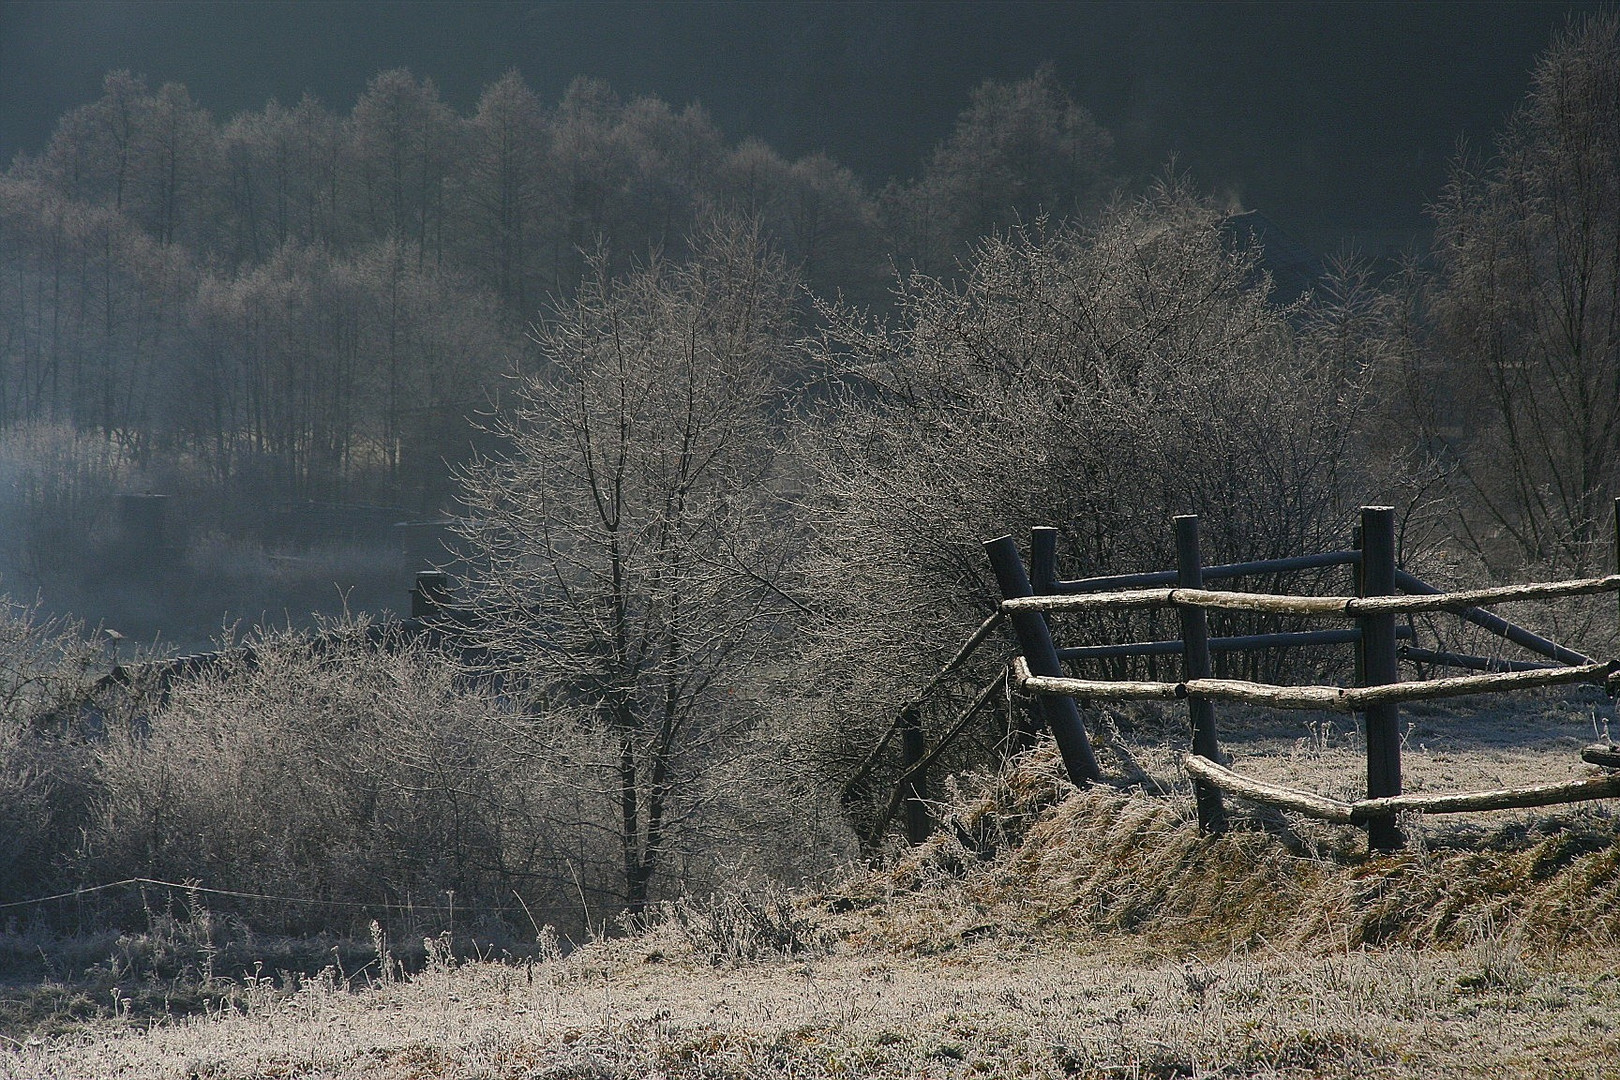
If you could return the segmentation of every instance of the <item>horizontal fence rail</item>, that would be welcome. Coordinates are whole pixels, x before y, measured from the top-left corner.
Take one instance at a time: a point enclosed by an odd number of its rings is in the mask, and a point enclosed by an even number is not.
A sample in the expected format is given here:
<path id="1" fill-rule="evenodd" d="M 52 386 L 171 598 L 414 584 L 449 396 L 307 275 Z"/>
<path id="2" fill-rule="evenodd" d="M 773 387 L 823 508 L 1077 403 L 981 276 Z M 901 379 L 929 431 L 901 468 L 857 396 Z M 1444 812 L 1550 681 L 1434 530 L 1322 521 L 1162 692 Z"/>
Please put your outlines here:
<path id="1" fill-rule="evenodd" d="M 1201 567 L 1203 580 L 1224 579 L 1292 572 L 1342 565 L 1354 565 L 1360 562 L 1360 551 L 1341 551 Z M 1070 580 L 1056 580 L 1049 583 L 1054 593 L 1081 593 L 1123 589 L 1143 589 L 1178 584 L 1178 571 L 1156 571 L 1142 573 L 1104 576 Z"/>
<path id="2" fill-rule="evenodd" d="M 1570 649 L 1516 625 L 1493 613 L 1474 607 L 1455 612 L 1461 618 L 1530 651 L 1564 664 L 1581 664 L 1593 662 L 1594 658 Z M 1404 592 L 1422 595 L 1437 595 L 1444 591 L 1398 568 L 1395 572 L 1396 583 Z M 1617 511 L 1617 528 L 1620 528 L 1620 511 Z"/>
<path id="3" fill-rule="evenodd" d="M 1210 652 L 1250 651 L 1261 649 L 1360 643 L 1361 635 L 1359 629 L 1352 629 L 1274 633 L 1210 638 L 1206 642 Z M 1060 660 L 1075 661 L 1141 656 L 1180 655 L 1184 648 L 1184 641 L 1176 639 L 1162 641 L 1058 648 Z M 1409 627 L 1397 627 L 1397 638 L 1411 638 L 1415 634 Z"/>
<path id="4" fill-rule="evenodd" d="M 1456 613 L 1485 604 L 1575 596 L 1620 591 L 1620 573 L 1596 578 L 1498 587 L 1423 595 L 1350 597 L 1346 596 L 1306 596 L 1180 588 L 1144 589 L 1065 595 L 1040 595 L 1004 599 L 1000 606 L 1003 612 L 1077 612 L 1186 606 L 1260 613 L 1351 618 L 1382 614 L 1393 615 L 1444 611 Z"/>
<path id="5" fill-rule="evenodd" d="M 1518 671 L 1553 670 L 1565 666 L 1553 661 L 1524 661 L 1474 655 L 1404 645 L 1399 648 L 1399 658 L 1415 664 L 1427 664 L 1478 670 L 1507 672 Z"/>
<path id="6" fill-rule="evenodd" d="M 1299 791 L 1239 774 L 1201 756 L 1189 754 L 1184 760 L 1184 769 L 1194 778 L 1250 800 L 1298 812 L 1305 815 L 1342 824 L 1359 824 L 1400 812 L 1436 814 L 1525 808 L 1620 796 L 1620 773 L 1582 779 L 1563 783 L 1464 793 L 1418 793 L 1359 800 L 1349 803 Z"/>
<path id="7" fill-rule="evenodd" d="M 1436 699 L 1482 693 L 1581 683 L 1607 685 L 1620 669 L 1620 660 L 1565 668 L 1543 668 L 1354 688 L 1314 685 L 1284 686 L 1240 680 L 1207 678 L 1168 682 L 1082 679 L 1031 675 L 1018 657 L 1013 664 L 1020 687 L 1037 694 L 1061 695 L 1102 700 L 1178 700 L 1199 697 L 1281 708 L 1355 712 L 1364 711 L 1369 705 Z"/>

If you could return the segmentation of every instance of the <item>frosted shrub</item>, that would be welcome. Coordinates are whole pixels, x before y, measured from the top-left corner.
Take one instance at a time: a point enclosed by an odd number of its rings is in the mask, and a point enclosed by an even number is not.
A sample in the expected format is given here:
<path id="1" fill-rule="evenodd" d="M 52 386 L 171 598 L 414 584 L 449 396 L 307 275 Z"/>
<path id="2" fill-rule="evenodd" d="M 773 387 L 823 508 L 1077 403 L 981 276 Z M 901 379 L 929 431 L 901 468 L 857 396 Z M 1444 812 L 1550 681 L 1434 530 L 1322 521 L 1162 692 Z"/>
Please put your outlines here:
<path id="1" fill-rule="evenodd" d="M 9 597 L 0 593 L 0 902 L 26 898 L 48 887 L 60 853 L 61 837 L 73 835 L 84 810 L 89 780 L 80 706 L 100 670 L 101 651 L 87 639 L 82 625 L 70 620 L 42 619 L 35 608 L 14 606 Z"/>
<path id="2" fill-rule="evenodd" d="M 89 860 L 100 877 L 150 876 L 172 881 L 199 879 L 206 887 L 329 901 L 334 905 L 247 904 L 253 918 L 300 925 L 339 925 L 352 913 L 358 928 L 379 911 L 449 922 L 454 906 L 465 920 L 499 915 L 519 887 L 532 909 L 549 912 L 563 899 L 559 839 L 546 822 L 569 819 L 568 795 L 547 768 L 539 721 L 516 715 L 444 653 L 398 639 L 377 647 L 364 623 L 329 627 L 322 635 L 269 634 L 215 671 L 176 686 L 145 727 L 115 732 L 97 751 L 102 796 L 88 838 Z M 352 904 L 376 905 L 363 915 Z"/>

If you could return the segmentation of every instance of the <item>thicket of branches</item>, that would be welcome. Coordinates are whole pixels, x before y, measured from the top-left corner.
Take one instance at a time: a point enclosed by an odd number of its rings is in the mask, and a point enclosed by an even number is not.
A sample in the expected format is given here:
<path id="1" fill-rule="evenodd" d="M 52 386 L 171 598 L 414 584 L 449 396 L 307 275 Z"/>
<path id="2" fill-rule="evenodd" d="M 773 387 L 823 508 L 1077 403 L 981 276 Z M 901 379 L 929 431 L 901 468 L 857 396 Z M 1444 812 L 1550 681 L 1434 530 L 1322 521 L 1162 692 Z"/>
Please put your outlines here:
<path id="1" fill-rule="evenodd" d="M 847 310 L 829 310 L 818 356 L 837 388 L 801 433 L 816 543 L 804 571 L 821 616 L 803 627 L 823 711 L 819 750 L 847 767 L 999 599 L 981 545 L 1006 531 L 1021 539 L 1032 525 L 1057 526 L 1064 577 L 1158 569 L 1174 563 L 1169 518 L 1180 512 L 1203 516 L 1208 561 L 1233 561 L 1340 547 L 1347 542 L 1348 511 L 1370 486 L 1356 445 L 1366 371 L 1356 347 L 1347 348 L 1341 311 L 1277 308 L 1253 251 L 1234 247 L 1220 212 L 1173 178 L 1142 198 L 1118 203 L 1092 224 L 1036 228 L 982 241 L 960 286 L 921 275 L 906 280 L 895 321 L 876 325 Z M 1139 617 L 1088 627 L 1100 641 L 1176 636 L 1173 626 L 1144 627 Z M 965 698 L 946 694 L 944 721 Z"/>
<path id="2" fill-rule="evenodd" d="M 1611 555 L 1612 498 L 1620 492 L 1620 68 L 1620 18 L 1611 11 L 1563 32 L 1537 64 L 1530 93 L 1486 161 L 1464 155 L 1435 211 L 1437 229 L 1433 268 L 1416 282 L 1417 320 L 1406 324 L 1409 369 L 1405 388 L 1417 419 L 1418 436 L 1444 477 L 1458 538 L 1495 573 L 1608 565 Z"/>

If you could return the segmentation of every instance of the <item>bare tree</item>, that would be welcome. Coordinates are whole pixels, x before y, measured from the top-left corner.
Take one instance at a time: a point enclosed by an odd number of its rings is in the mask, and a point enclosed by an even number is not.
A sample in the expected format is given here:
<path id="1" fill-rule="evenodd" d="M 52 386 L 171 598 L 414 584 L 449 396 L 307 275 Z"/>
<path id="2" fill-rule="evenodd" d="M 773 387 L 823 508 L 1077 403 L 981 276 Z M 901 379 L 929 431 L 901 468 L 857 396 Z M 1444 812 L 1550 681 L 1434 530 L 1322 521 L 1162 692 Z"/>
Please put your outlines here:
<path id="1" fill-rule="evenodd" d="M 376 238 L 391 236 L 414 247 L 417 265 L 442 258 L 444 249 L 447 182 L 459 151 L 462 132 L 453 111 L 441 99 L 431 78 L 418 82 L 407 70 L 397 69 L 377 74 L 358 101 L 348 123 L 364 202 L 363 217 Z"/>
<path id="2" fill-rule="evenodd" d="M 873 205 L 852 173 L 820 153 L 790 163 L 761 141 L 749 139 L 730 151 L 716 169 L 712 184 L 717 198 L 732 210 L 760 221 L 810 288 L 829 295 L 838 290 L 868 300 L 881 299 L 887 284 L 887 261 L 880 252 Z"/>
<path id="3" fill-rule="evenodd" d="M 184 85 L 166 82 L 153 97 L 144 119 L 142 204 L 136 216 L 159 242 L 168 246 L 183 237 L 199 239 L 214 208 L 208 204 L 209 186 L 215 182 L 221 170 L 216 159 L 218 132 L 209 114 L 195 105 Z"/>
<path id="4" fill-rule="evenodd" d="M 1460 161 L 1437 209 L 1436 269 L 1427 293 L 1435 331 L 1426 348 L 1413 352 L 1425 439 L 1432 453 L 1451 466 L 1463 537 L 1476 551 L 1503 572 L 1520 563 L 1574 566 L 1589 560 L 1620 471 L 1620 110 L 1620 17 L 1610 11 L 1561 34 L 1535 68 L 1532 90 L 1501 139 L 1494 159 L 1483 165 Z"/>
<path id="5" fill-rule="evenodd" d="M 550 198 L 544 166 L 547 147 L 545 114 L 538 100 L 515 69 L 485 88 L 469 127 L 470 159 L 466 198 L 473 250 L 471 263 L 488 286 L 495 290 L 512 313 L 527 319 L 540 289 L 538 259 L 543 223 Z"/>
<path id="6" fill-rule="evenodd" d="M 884 206 L 899 254 L 931 274 L 949 273 L 981 237 L 1047 216 L 1053 219 L 1089 215 L 1102 207 L 1114 183 L 1113 138 L 1061 86 L 1051 65 L 1043 65 L 1031 78 L 1010 84 L 987 81 L 974 90 L 968 108 L 961 113 L 952 134 L 936 148 L 921 177 L 913 183 L 889 188 Z"/>
<path id="7" fill-rule="evenodd" d="M 291 110 L 271 100 L 262 111 L 237 114 L 220 134 L 220 175 L 216 178 L 223 217 L 215 243 L 231 265 L 260 265 L 288 240 L 335 245 L 338 235 L 336 220 L 347 144 L 339 138 L 339 121 L 308 94 Z"/>
<path id="8" fill-rule="evenodd" d="M 694 255 L 679 266 L 658 259 L 615 279 L 600 259 L 577 295 L 537 332 L 541 367 L 520 380 L 495 425 L 507 452 L 467 469 L 464 485 L 472 516 L 467 538 L 485 569 L 476 587 L 479 605 L 492 616 L 490 647 L 506 671 L 525 680 L 537 705 L 582 735 L 580 768 L 603 797 L 604 827 L 618 833 L 625 903 L 633 913 L 644 910 L 655 873 L 672 841 L 715 794 L 704 779 L 726 763 L 751 723 L 744 669 L 773 634 L 786 603 L 778 584 L 783 555 L 766 540 L 762 524 L 776 455 L 771 408 L 779 393 L 776 375 L 789 329 L 790 279 L 752 227 L 714 226 L 692 240 Z"/>
<path id="9" fill-rule="evenodd" d="M 122 212 L 136 171 L 143 118 L 151 107 L 152 95 L 143 78 L 134 76 L 127 70 L 110 71 L 103 81 L 102 98 L 73 110 L 61 119 L 42 158 L 42 171 L 65 196 L 110 206 L 113 210 Z"/>

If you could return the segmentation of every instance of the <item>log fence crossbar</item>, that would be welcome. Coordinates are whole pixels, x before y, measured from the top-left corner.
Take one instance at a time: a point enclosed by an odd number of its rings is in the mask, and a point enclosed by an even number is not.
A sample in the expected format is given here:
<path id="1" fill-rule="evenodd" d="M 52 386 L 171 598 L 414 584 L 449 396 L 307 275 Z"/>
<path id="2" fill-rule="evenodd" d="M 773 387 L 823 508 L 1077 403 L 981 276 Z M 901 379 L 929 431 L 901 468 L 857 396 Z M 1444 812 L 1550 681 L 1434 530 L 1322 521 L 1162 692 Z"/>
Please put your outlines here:
<path id="1" fill-rule="evenodd" d="M 1620 660 L 1571 667 L 1543 668 L 1350 688 L 1316 685 L 1284 686 L 1240 680 L 1206 678 L 1167 682 L 1086 679 L 1034 676 L 1020 657 L 1012 661 L 1016 684 L 1031 693 L 1103 700 L 1178 700 L 1197 697 L 1282 708 L 1359 712 L 1374 704 L 1427 700 L 1481 693 L 1583 683 L 1607 686 L 1618 679 Z"/>
<path id="2" fill-rule="evenodd" d="M 1201 567 L 1203 580 L 1221 579 L 1292 572 L 1336 566 L 1359 564 L 1361 557 L 1360 551 L 1348 550 Z M 1054 593 L 1086 593 L 1122 589 L 1138 589 L 1177 584 L 1178 571 L 1155 571 L 1135 574 L 1112 575 L 1083 579 L 1050 581 L 1050 591 Z"/>
<path id="3" fill-rule="evenodd" d="M 1209 638 L 1207 644 L 1210 652 L 1252 651 L 1260 649 L 1359 643 L 1362 637 L 1358 628 L 1336 630 L 1286 632 Z M 1180 655 L 1186 646 L 1181 639 L 1159 641 L 1058 648 L 1059 660 L 1076 661 L 1144 656 Z M 1397 638 L 1409 638 L 1414 635 L 1410 627 L 1396 627 Z"/>
<path id="4" fill-rule="evenodd" d="M 1500 616 L 1477 607 L 1468 607 L 1455 612 L 1460 618 L 1524 648 L 1562 664 L 1581 664 L 1593 662 L 1593 658 L 1552 641 L 1509 622 Z M 1397 567 L 1394 574 L 1395 584 L 1404 592 L 1421 595 L 1436 595 L 1444 591 Z M 1617 555 L 1620 555 L 1620 509 L 1616 509 Z"/>
<path id="5" fill-rule="evenodd" d="M 1441 650 L 1434 650 L 1402 644 L 1399 649 L 1399 658 L 1415 664 L 1428 664 L 1484 671 L 1501 672 L 1544 670 L 1556 670 L 1566 665 L 1551 661 L 1528 661 L 1464 654 Z"/>
<path id="6" fill-rule="evenodd" d="M 1525 808 L 1620 796 L 1620 772 L 1561 783 L 1474 792 L 1404 794 L 1346 802 L 1296 790 L 1239 774 L 1199 755 L 1189 754 L 1183 760 L 1185 771 L 1194 779 L 1241 797 L 1335 823 L 1359 825 L 1399 812 L 1450 813 Z"/>
<path id="7" fill-rule="evenodd" d="M 1180 588 L 1142 589 L 1074 594 L 1026 596 L 1002 600 L 1000 608 L 1004 613 L 1027 612 L 1055 613 L 1167 607 L 1192 607 L 1314 617 L 1357 618 L 1372 615 L 1395 615 L 1444 611 L 1457 612 L 1487 604 L 1584 595 L 1620 591 L 1620 573 L 1594 578 L 1487 588 L 1447 593 L 1358 597 L 1342 596 L 1309 596 Z"/>

